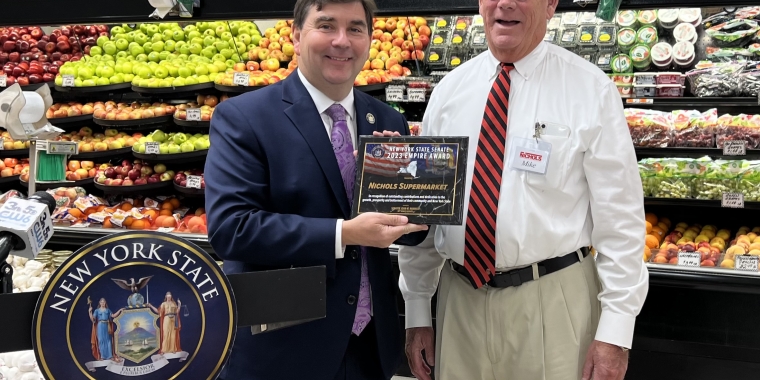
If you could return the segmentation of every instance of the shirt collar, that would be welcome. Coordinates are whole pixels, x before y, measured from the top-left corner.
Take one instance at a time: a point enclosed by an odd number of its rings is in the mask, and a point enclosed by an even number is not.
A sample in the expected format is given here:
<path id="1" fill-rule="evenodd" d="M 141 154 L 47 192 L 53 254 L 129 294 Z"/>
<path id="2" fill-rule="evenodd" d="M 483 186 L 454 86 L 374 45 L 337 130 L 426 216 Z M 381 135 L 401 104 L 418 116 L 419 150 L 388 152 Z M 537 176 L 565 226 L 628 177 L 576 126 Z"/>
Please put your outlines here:
<path id="1" fill-rule="evenodd" d="M 336 102 L 334 101 L 311 84 L 299 70 L 297 70 L 299 77 L 312 99 L 319 113 L 322 114 L 331 106 L 336 103 L 342 105 L 347 112 L 348 116 L 353 120 L 355 116 L 354 97 L 353 89 L 343 100 Z"/>
<path id="2" fill-rule="evenodd" d="M 527 80 L 543 60 L 546 54 L 547 47 L 545 42 L 541 42 L 532 52 L 520 60 L 514 63 L 515 71 Z M 494 67 L 494 72 L 491 79 L 494 79 L 498 74 L 501 68 L 500 63 L 492 53 L 489 49 L 488 53 L 488 63 Z"/>

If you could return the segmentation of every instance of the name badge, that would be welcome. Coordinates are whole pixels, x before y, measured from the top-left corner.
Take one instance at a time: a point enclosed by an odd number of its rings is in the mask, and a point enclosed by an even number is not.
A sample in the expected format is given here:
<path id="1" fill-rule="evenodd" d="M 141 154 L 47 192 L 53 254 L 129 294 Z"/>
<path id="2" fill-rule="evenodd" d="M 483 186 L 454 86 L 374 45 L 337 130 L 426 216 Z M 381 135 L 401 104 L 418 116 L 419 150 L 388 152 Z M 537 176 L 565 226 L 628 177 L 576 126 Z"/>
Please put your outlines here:
<path id="1" fill-rule="evenodd" d="M 520 170 L 545 175 L 547 170 L 547 165 L 551 150 L 551 144 L 541 141 L 536 142 L 535 139 L 514 138 L 509 161 L 509 166 L 515 170 Z"/>

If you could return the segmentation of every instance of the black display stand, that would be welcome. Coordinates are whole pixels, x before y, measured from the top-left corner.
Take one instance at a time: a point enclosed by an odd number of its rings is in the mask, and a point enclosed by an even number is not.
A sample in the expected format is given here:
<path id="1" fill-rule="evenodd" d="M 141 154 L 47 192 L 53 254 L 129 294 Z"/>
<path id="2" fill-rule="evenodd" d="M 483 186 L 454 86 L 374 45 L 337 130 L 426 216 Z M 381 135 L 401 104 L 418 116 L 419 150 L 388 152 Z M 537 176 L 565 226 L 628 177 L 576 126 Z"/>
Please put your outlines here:
<path id="1" fill-rule="evenodd" d="M 292 322 L 318 319 L 326 317 L 326 267 L 320 266 L 235 274 L 228 275 L 235 296 L 238 309 L 238 328 L 277 322 Z M 30 292 L 28 293 L 0 294 L 0 325 L 5 326 L 0 344 L 0 352 L 8 352 L 32 349 L 32 326 L 33 316 L 40 292 Z"/>

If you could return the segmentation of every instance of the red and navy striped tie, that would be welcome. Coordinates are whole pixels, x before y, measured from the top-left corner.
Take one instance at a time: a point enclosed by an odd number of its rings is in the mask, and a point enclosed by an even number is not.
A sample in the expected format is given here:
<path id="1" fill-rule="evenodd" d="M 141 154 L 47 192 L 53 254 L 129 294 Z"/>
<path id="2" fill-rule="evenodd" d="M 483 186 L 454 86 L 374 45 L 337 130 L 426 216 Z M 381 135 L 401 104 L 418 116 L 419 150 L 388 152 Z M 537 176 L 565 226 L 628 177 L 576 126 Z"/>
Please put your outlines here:
<path id="1" fill-rule="evenodd" d="M 472 285 L 477 289 L 481 287 L 489 281 L 495 272 L 496 223 L 497 213 L 504 161 L 507 132 L 509 94 L 511 84 L 510 71 L 515 67 L 511 64 L 502 63 L 500 72 L 490 91 L 486 105 L 479 138 L 472 181 L 466 226 L 464 267 L 468 271 Z"/>

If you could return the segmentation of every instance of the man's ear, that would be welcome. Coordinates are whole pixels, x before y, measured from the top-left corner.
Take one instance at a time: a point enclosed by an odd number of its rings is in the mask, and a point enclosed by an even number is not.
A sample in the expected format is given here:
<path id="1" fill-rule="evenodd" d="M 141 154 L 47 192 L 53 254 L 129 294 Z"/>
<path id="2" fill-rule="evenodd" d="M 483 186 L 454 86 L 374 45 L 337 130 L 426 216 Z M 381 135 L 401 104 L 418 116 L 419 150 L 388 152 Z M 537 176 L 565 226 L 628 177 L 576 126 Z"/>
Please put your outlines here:
<path id="1" fill-rule="evenodd" d="M 292 31 L 292 40 L 294 48 L 294 51 L 296 55 L 300 56 L 300 48 L 301 30 L 300 28 L 293 26 Z"/>

